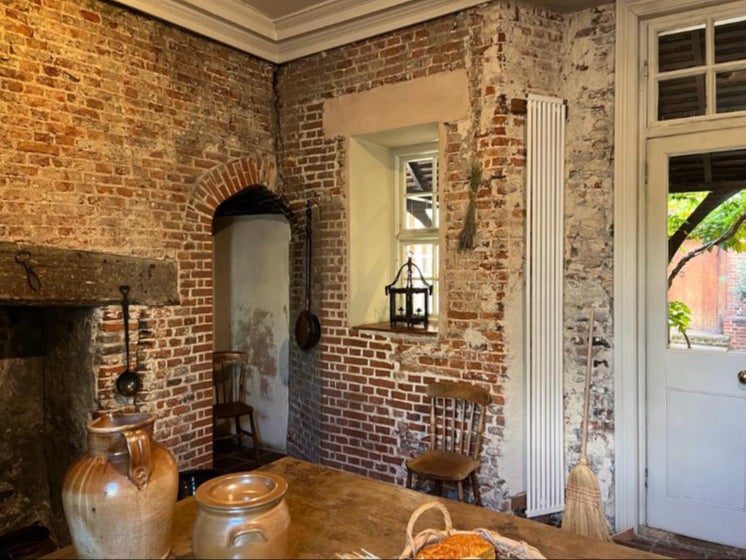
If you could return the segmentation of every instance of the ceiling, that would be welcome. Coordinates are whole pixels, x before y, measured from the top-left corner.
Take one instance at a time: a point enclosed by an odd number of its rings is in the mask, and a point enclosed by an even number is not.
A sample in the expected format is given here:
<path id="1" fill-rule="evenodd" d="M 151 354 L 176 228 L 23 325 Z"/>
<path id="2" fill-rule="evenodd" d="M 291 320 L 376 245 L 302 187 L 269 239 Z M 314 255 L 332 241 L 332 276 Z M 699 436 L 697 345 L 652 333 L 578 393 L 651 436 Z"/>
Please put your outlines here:
<path id="1" fill-rule="evenodd" d="M 281 63 L 458 11 L 489 1 L 498 2 L 502 0 L 229 0 L 114 0 L 119 3 L 272 62 Z M 542 6 L 565 12 L 575 11 L 613 2 L 613 0 L 522 0 L 528 4 Z"/>

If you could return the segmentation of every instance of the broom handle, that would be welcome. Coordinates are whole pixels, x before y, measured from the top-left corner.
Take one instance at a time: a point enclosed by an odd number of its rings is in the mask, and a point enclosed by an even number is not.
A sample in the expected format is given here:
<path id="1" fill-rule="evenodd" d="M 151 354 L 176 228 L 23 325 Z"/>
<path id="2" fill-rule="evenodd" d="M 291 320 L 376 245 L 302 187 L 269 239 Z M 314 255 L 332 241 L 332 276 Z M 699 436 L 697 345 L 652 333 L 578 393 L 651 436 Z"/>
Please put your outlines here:
<path id="1" fill-rule="evenodd" d="M 589 319 L 589 324 L 587 348 L 587 358 L 585 382 L 584 403 L 584 411 L 582 427 L 582 436 L 581 457 L 586 457 L 588 420 L 589 413 L 590 389 L 590 384 L 592 361 L 593 332 L 594 328 L 594 312 L 591 308 Z"/>

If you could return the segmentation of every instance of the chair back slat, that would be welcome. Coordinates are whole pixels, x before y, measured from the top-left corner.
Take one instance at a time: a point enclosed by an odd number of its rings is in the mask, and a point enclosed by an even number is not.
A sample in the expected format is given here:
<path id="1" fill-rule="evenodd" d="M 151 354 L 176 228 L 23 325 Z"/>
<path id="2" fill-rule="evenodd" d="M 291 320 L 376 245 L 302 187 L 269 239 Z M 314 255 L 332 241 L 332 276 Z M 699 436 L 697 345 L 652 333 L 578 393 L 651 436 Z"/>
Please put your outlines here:
<path id="1" fill-rule="evenodd" d="M 465 447 L 466 451 L 462 451 L 462 453 L 468 453 L 468 450 L 471 449 L 472 444 L 473 428 L 475 421 L 476 408 L 474 404 L 467 401 L 463 401 L 464 407 L 464 418 L 469 418 L 466 421 L 466 438 Z"/>
<path id="2" fill-rule="evenodd" d="M 245 387 L 248 368 L 248 354 L 244 352 L 227 351 L 213 352 L 213 381 L 215 400 L 216 404 L 223 404 L 233 402 L 243 402 L 245 397 Z"/>
<path id="3" fill-rule="evenodd" d="M 437 411 L 437 406 L 436 399 L 432 399 L 430 403 L 430 431 L 429 429 L 430 447 L 432 449 L 437 449 L 437 424 L 438 420 Z"/>
<path id="4" fill-rule="evenodd" d="M 490 401 L 489 393 L 483 388 L 464 382 L 435 382 L 428 387 L 428 394 L 431 398 L 430 407 L 430 449 L 467 455 L 478 459 L 481 450 L 482 436 L 485 425 L 486 408 Z"/>

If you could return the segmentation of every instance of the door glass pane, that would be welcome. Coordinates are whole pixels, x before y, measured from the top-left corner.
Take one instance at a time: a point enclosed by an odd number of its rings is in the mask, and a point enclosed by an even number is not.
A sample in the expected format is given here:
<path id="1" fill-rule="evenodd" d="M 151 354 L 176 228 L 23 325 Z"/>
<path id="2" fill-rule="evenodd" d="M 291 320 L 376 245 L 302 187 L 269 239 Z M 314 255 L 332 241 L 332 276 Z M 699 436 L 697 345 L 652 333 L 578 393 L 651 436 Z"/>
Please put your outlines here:
<path id="1" fill-rule="evenodd" d="M 695 75 L 670 79 L 660 79 L 658 90 L 658 120 L 665 120 L 677 118 L 683 118 L 704 115 L 706 110 L 706 98 L 705 77 L 704 73 Z"/>
<path id="2" fill-rule="evenodd" d="M 676 156 L 669 159 L 668 227 L 669 258 L 668 275 L 669 345 L 674 348 L 685 348 L 746 351 L 746 224 L 746 149 L 733 150 Z"/>
<path id="3" fill-rule="evenodd" d="M 746 110 L 746 69 L 731 71 L 716 73 L 716 104 L 718 113 L 723 113 L 737 111 Z"/>
<path id="4" fill-rule="evenodd" d="M 715 63 L 721 63 L 746 59 L 746 17 L 742 17 L 718 22 L 715 22 L 714 32 L 715 42 Z"/>
<path id="5" fill-rule="evenodd" d="M 705 65 L 706 60 L 705 53 L 705 24 L 694 26 L 682 29 L 663 32 L 658 34 L 658 72 L 665 72 Z"/>

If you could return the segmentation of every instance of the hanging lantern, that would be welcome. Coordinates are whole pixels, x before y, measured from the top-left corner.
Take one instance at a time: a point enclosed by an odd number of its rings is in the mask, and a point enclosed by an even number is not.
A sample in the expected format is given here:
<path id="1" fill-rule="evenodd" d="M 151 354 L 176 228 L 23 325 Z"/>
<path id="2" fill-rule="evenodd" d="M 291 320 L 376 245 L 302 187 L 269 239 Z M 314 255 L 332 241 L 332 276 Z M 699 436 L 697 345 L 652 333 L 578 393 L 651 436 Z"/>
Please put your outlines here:
<path id="1" fill-rule="evenodd" d="M 389 299 L 389 305 L 390 325 L 393 327 L 398 325 L 410 328 L 417 326 L 428 327 L 429 307 L 429 297 L 433 292 L 433 286 L 426 282 L 419 267 L 413 263 L 410 254 L 407 261 L 398 271 L 392 283 L 385 287 L 385 292 Z M 405 285 L 397 287 L 400 277 L 406 269 Z M 413 277 L 413 268 L 417 271 L 419 277 L 417 281 L 420 285 L 415 287 Z"/>

